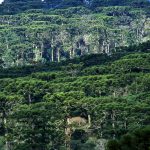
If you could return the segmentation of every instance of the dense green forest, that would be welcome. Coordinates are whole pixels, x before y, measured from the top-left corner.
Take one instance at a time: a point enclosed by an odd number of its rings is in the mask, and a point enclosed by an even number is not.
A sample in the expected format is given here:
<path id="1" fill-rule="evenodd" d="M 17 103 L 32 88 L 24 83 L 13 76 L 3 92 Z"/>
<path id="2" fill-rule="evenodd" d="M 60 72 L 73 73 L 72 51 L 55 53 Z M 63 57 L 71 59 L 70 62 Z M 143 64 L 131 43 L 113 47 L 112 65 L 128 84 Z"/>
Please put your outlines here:
<path id="1" fill-rule="evenodd" d="M 41 0 L 5 0 L 0 6 L 0 150 L 150 150 L 150 47 L 150 2 L 147 0 Z"/>
<path id="2" fill-rule="evenodd" d="M 108 1 L 104 0 L 23 0 L 25 1 L 19 0 L 4 0 L 3 5 L 0 6 L 1 9 L 0 12 L 3 13 L 11 14 L 21 12 L 30 9 L 47 9 L 54 8 L 52 9 L 59 8 L 66 8 L 70 7 L 85 6 L 93 9 L 97 7 L 108 6 L 126 6 L 130 5 L 138 7 L 143 7 L 141 6 L 149 5 L 149 4 L 148 0 L 106 0 Z"/>
<path id="3" fill-rule="evenodd" d="M 31 66 L 18 67 L 6 69 L 1 69 L 0 78 L 0 108 L 1 119 L 0 130 L 1 139 L 0 145 L 1 149 L 16 150 L 65 150 L 69 148 L 66 143 L 67 139 L 66 138 L 65 129 L 67 125 L 66 121 L 66 117 L 71 116 L 71 117 L 80 116 L 86 118 L 89 114 L 91 118 L 91 124 L 89 128 L 73 125 L 74 131 L 70 138 L 69 144 L 73 150 L 99 150 L 100 146 L 104 147 L 107 139 L 117 139 L 108 143 L 108 150 L 124 150 L 124 148 L 134 150 L 147 150 L 150 146 L 150 136 L 149 132 L 150 118 L 150 92 L 150 41 L 141 44 L 128 47 L 120 47 L 118 51 L 111 55 L 103 54 L 95 54 L 87 55 L 69 60 L 47 64 Z M 140 144 L 141 141 L 141 146 L 132 145 L 134 142 Z M 122 137 L 126 133 L 132 134 Z M 134 130 L 143 128 L 142 130 L 136 131 Z M 129 145 L 125 143 L 131 143 Z"/>
<path id="4" fill-rule="evenodd" d="M 60 0 L 56 1 L 46 1 L 42 2 L 39 0 L 39 4 L 31 0 L 24 1 L 18 0 L 5 0 L 0 7 L 0 29 L 0 66 L 5 68 L 15 66 L 34 65 L 32 64 L 54 62 L 81 56 L 87 54 L 106 53 L 110 55 L 115 47 L 132 45 L 150 40 L 150 3 L 146 0 L 130 0 L 126 1 L 110 0 L 94 0 L 90 5 L 85 5 L 84 1 L 67 0 L 63 1 Z M 31 3 L 38 5 L 37 7 L 30 7 Z M 56 3 L 61 4 L 61 7 L 55 8 Z M 49 3 L 53 3 L 52 8 L 49 8 Z"/>

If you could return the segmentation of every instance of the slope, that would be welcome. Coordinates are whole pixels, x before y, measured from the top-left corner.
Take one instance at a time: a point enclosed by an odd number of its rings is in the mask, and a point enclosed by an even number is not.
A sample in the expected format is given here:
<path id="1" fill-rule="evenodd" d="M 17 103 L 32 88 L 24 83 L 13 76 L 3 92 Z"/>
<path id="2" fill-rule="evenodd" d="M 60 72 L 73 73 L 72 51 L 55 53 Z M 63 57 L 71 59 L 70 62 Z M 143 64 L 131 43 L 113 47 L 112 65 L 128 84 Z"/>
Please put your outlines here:
<path id="1" fill-rule="evenodd" d="M 66 117 L 71 116 L 81 116 L 86 118 L 87 114 L 91 116 L 91 126 L 88 133 L 83 129 L 77 129 L 72 135 L 70 143 L 72 149 L 96 149 L 96 146 L 101 139 L 116 139 L 126 133 L 149 125 L 149 115 L 150 109 L 149 105 L 150 87 L 150 54 L 149 52 L 150 46 L 149 42 L 138 45 L 135 50 L 131 47 L 127 47 L 121 48 L 121 54 L 108 56 L 103 55 L 91 55 L 82 57 L 79 59 L 67 62 L 63 62 L 60 64 L 55 63 L 55 65 L 51 64 L 46 66 L 46 68 L 43 72 L 42 70 L 33 68 L 28 75 L 20 77 L 14 77 L 15 68 L 10 70 L 6 71 L 6 77 L 9 73 L 10 78 L 0 78 L 0 91 L 1 123 L 0 134 L 4 139 L 4 143 L 6 142 L 13 150 L 34 149 L 39 150 L 66 149 L 66 137 L 65 133 L 66 121 Z M 51 65 L 54 65 L 52 71 L 51 69 Z M 11 70 L 13 71 L 11 75 Z"/>

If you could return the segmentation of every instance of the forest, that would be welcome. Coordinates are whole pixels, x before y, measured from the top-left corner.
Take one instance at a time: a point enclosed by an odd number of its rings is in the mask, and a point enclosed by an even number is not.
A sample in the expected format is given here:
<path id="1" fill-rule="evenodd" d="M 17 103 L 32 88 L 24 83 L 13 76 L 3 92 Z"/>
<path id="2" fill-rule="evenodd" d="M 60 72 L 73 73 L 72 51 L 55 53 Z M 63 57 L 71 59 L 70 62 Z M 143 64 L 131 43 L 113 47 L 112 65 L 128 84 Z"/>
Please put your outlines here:
<path id="1" fill-rule="evenodd" d="M 150 41 L 141 44 L 127 47 L 122 47 L 118 51 L 111 55 L 103 54 L 92 54 L 64 61 L 31 66 L 8 68 L 1 69 L 0 76 L 0 112 L 1 116 L 0 123 L 0 146 L 2 150 L 55 150 L 68 150 L 70 148 L 74 150 L 99 150 L 99 145 L 106 146 L 106 141 L 110 140 L 107 145 L 108 150 L 124 150 L 125 148 L 129 150 L 147 150 L 150 146 L 150 104 L 149 100 L 150 96 Z M 65 129 L 67 125 L 66 118 L 69 116 L 73 117 L 78 116 L 86 118 L 90 115 L 91 119 L 90 125 L 88 128 L 85 126 L 71 125 L 74 131 L 69 139 L 65 133 Z M 69 146 L 65 143 L 69 142 Z M 138 148 L 136 144 L 140 144 Z"/>
<path id="2" fill-rule="evenodd" d="M 46 0 L 5 0 L 0 6 L 0 150 L 150 150 L 150 47 L 150 2 L 147 0 Z"/>
<path id="3" fill-rule="evenodd" d="M 59 62 L 63 60 L 70 59 L 88 54 L 106 53 L 110 55 L 116 47 L 127 46 L 136 44 L 144 42 L 150 40 L 150 3 L 140 3 L 129 6 L 128 4 L 130 1 L 121 1 L 120 5 L 116 6 L 115 4 L 119 2 L 115 0 L 108 1 L 106 6 L 100 6 L 96 4 L 97 7 L 90 7 L 82 5 L 77 5 L 75 8 L 74 6 L 73 0 L 68 1 L 68 0 L 62 2 L 70 2 L 72 4 L 67 7 L 54 8 L 44 8 L 30 9 L 29 2 L 25 2 L 12 0 L 7 0 L 0 6 L 10 10 L 11 12 L 11 8 L 6 6 L 8 5 L 12 6 L 12 12 L 8 13 L 6 9 L 4 12 L 0 9 L 0 56 L 0 66 L 4 68 L 12 67 L 16 66 L 33 65 L 39 63 Z M 96 3 L 102 4 L 107 2 L 101 0 Z M 17 7 L 18 3 L 25 3 Z M 116 2 L 111 4 L 110 2 Z M 133 0 L 132 3 L 136 2 Z M 25 8 L 29 8 L 26 10 Z M 44 5 L 48 6 L 47 4 Z"/>

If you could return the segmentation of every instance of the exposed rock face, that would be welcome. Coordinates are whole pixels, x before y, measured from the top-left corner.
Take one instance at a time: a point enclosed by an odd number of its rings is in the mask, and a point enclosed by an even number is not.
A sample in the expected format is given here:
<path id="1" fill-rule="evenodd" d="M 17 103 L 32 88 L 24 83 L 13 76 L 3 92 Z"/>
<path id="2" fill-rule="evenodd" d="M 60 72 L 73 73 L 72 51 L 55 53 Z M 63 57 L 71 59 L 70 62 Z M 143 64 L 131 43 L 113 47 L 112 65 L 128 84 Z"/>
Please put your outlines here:
<path id="1" fill-rule="evenodd" d="M 103 139 L 99 139 L 99 141 L 98 139 L 96 145 L 95 150 L 105 150 L 106 144 L 107 144 L 107 140 Z"/>

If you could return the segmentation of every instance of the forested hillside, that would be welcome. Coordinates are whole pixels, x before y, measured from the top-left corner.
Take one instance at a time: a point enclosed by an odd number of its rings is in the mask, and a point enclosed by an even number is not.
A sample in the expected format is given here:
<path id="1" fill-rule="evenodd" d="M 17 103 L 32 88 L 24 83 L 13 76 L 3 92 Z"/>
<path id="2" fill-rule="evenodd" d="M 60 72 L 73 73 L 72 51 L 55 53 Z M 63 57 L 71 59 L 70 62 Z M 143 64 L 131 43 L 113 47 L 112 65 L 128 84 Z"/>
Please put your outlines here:
<path id="1" fill-rule="evenodd" d="M 117 52 L 111 55 L 101 54 L 97 54 L 82 56 L 82 57 L 58 63 L 53 63 L 42 65 L 32 66 L 28 66 L 21 68 L 17 68 L 1 69 L 0 90 L 0 112 L 1 116 L 0 125 L 0 133 L 1 137 L 0 144 L 1 150 L 55 150 L 53 149 L 62 150 L 70 149 L 75 150 L 96 150 L 103 149 L 107 140 L 112 139 L 118 139 L 124 134 L 133 132 L 137 129 L 148 127 L 150 124 L 150 68 L 150 41 L 136 46 L 124 47 L 120 48 Z M 140 143 L 140 149 L 141 150 L 147 150 L 150 145 L 149 129 L 144 129 L 133 134 L 135 136 L 126 135 L 120 143 L 122 143 L 122 150 L 127 146 L 126 144 L 133 136 L 137 144 L 133 145 L 133 140 L 130 141 L 132 147 L 128 145 L 127 149 L 136 150 L 140 150 L 135 146 Z M 79 126 L 74 123 L 71 127 L 73 131 L 69 140 L 65 130 L 67 127 L 67 118 L 80 116 L 86 118 L 90 116 L 89 126 Z M 111 141 L 108 146 L 108 150 L 117 150 L 119 142 L 115 141 Z M 139 142 L 137 142 L 138 137 L 141 137 Z M 131 137 L 128 141 L 126 137 Z"/>
<path id="2" fill-rule="evenodd" d="M 104 0 L 23 0 L 4 0 L 3 5 L 0 6 L 0 12 L 3 13 L 11 14 L 21 12 L 30 9 L 47 9 L 54 8 L 52 9 L 59 8 L 75 7 L 78 6 L 85 6 L 93 9 L 97 7 L 106 6 L 125 6 L 130 5 L 138 7 L 142 7 L 148 4 L 149 0 L 106 0 L 108 1 Z"/>
<path id="3" fill-rule="evenodd" d="M 0 150 L 150 150 L 150 2 L 147 0 L 4 0 L 0 6 Z"/>
<path id="4" fill-rule="evenodd" d="M 124 1 L 111 0 L 107 1 L 101 0 L 95 0 L 91 2 L 77 0 L 79 1 L 70 0 L 60 1 L 62 0 L 54 1 L 38 1 L 36 2 L 31 0 L 27 1 L 15 0 L 5 0 L 0 7 L 1 16 L 0 17 L 0 63 L 1 67 L 9 67 L 16 66 L 31 65 L 39 63 L 58 62 L 62 60 L 69 59 L 87 54 L 100 53 L 104 53 L 111 54 L 115 47 L 126 46 L 148 41 L 150 38 L 150 3 L 146 0 L 141 0 L 137 1 L 132 0 Z M 37 5 L 32 7 L 32 4 Z M 55 7 L 58 5 L 59 3 L 59 7 Z"/>

